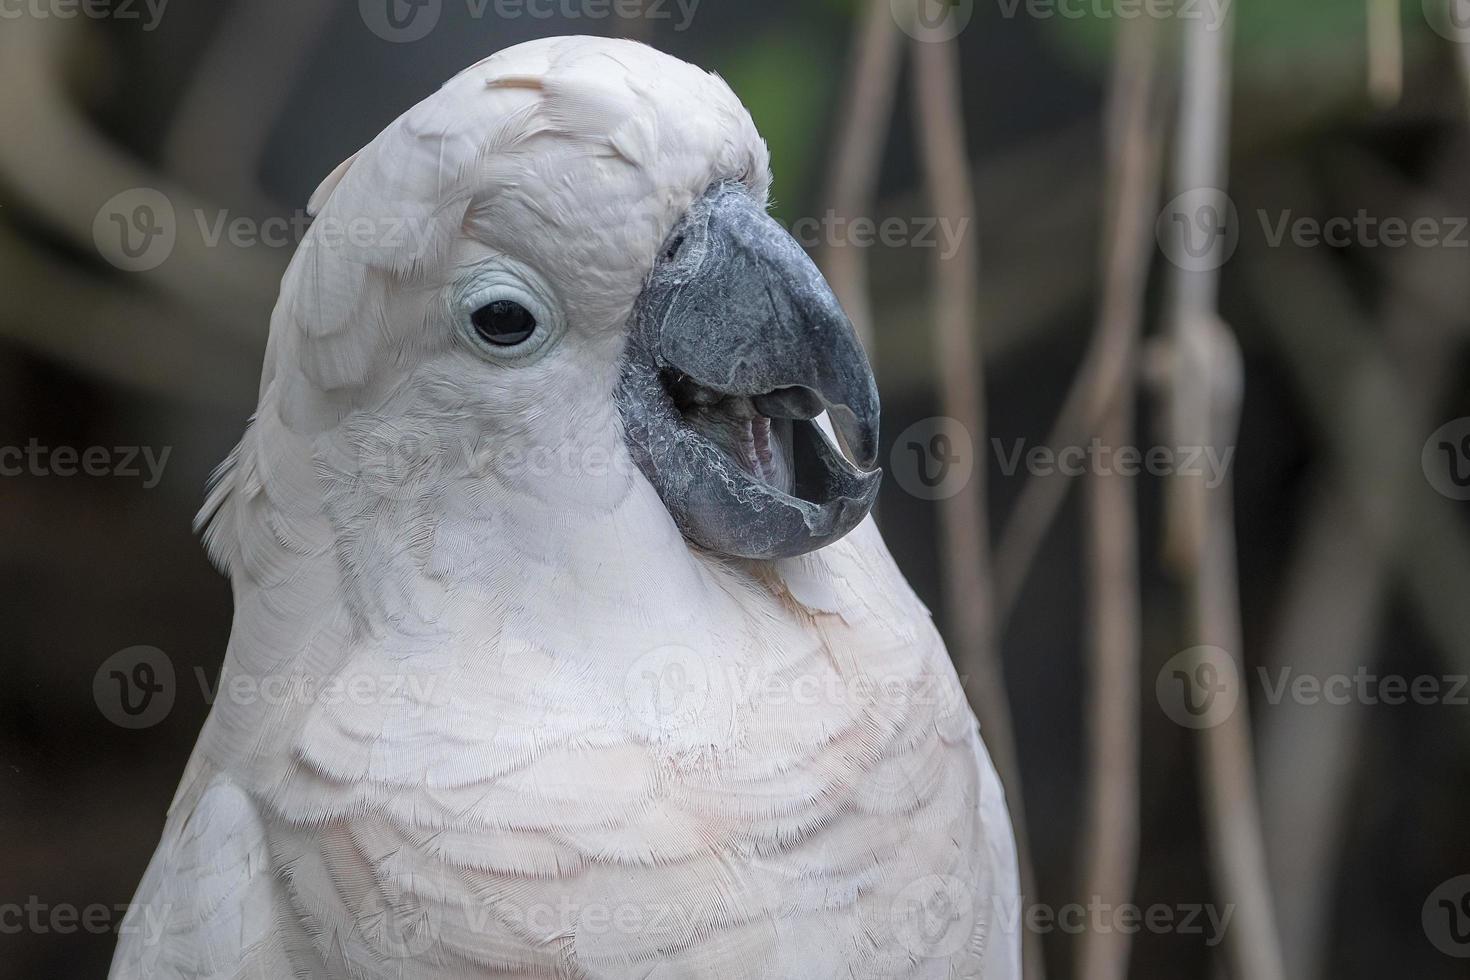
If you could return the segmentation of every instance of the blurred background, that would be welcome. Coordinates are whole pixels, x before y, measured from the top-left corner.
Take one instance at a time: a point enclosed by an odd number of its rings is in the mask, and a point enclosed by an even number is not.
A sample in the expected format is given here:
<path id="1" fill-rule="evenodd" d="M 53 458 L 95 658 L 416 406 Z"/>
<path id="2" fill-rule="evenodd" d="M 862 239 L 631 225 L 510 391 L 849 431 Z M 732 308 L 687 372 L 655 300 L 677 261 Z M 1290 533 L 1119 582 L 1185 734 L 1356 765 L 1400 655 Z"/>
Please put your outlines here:
<path id="1" fill-rule="evenodd" d="M 749 106 L 774 156 L 774 214 L 813 250 L 865 334 L 883 394 L 888 474 L 878 517 L 897 559 L 944 629 L 1026 832 L 1030 976 L 1303 978 L 1460 977 L 1470 956 L 1470 504 L 1470 0 L 213 0 L 0 0 L 0 570 L 7 620 L 0 700 L 0 977 L 100 977 L 204 715 L 229 633 L 231 596 L 190 529 L 208 475 L 239 437 L 253 406 L 270 309 L 313 188 L 334 166 L 459 69 L 514 42 L 567 32 L 632 36 L 722 74 Z"/>

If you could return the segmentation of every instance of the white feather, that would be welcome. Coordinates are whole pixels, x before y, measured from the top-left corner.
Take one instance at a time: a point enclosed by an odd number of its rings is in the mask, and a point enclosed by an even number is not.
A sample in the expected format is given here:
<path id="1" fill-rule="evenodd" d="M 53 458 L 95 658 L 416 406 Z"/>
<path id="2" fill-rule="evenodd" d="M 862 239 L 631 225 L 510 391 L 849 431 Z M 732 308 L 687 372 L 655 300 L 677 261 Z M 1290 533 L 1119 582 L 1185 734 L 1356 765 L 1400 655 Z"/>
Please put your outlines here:
<path id="1" fill-rule="evenodd" d="M 769 183 L 766 149 L 743 107 L 720 79 L 630 41 L 560 37 L 508 49 L 461 74 L 334 171 L 311 200 L 318 217 L 282 283 L 255 421 L 216 479 L 203 515 L 211 554 L 229 569 L 238 606 L 219 691 L 132 912 L 159 925 L 121 938 L 112 977 L 680 977 L 1019 977 L 1015 856 L 1003 799 L 942 642 L 870 523 L 822 552 L 784 563 L 725 563 L 691 550 L 625 450 L 612 397 L 627 317 L 661 241 L 689 203 L 715 179 L 744 179 L 763 198 Z M 503 256 L 528 264 L 552 287 L 567 333 L 546 358 L 516 368 L 491 365 L 466 350 L 446 324 L 446 294 L 462 271 Z M 355 221 L 406 225 L 408 239 L 329 242 L 326 233 Z M 935 909 L 934 882 L 959 891 Z"/>

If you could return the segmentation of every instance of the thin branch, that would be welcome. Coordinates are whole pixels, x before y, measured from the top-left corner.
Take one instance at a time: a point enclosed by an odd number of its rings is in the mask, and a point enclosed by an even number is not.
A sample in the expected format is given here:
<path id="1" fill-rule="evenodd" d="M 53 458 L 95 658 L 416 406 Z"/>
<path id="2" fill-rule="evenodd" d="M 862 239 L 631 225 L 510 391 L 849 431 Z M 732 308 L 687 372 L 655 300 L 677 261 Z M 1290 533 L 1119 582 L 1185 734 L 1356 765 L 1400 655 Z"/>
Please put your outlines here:
<path id="1" fill-rule="evenodd" d="M 1103 176 L 1096 167 L 1079 173 L 1074 162 L 1081 156 L 1096 153 L 1096 123 L 1084 122 L 1010 148 L 988 152 L 972 171 L 977 213 L 986 215 L 986 234 L 1007 246 L 986 256 L 984 292 L 985 329 L 978 339 L 993 369 L 1004 358 L 1040 345 L 1075 328 L 1069 325 L 1091 304 L 1095 276 L 1089 264 L 1095 261 L 1103 221 L 1096 203 L 1102 195 Z M 931 304 L 929 269 L 936 251 L 949 255 L 948 238 L 936 248 L 888 248 L 871 268 L 877 322 L 898 324 L 926 322 Z M 899 341 L 911 338 L 896 336 L 879 351 L 883 390 L 932 390 L 932 357 L 926 345 Z M 934 210 L 917 189 L 881 198 L 874 219 L 908 218 Z"/>
<path id="2" fill-rule="evenodd" d="M 1089 584 L 1087 630 L 1090 669 L 1086 696 L 1087 793 L 1082 838 L 1082 895 L 1112 908 L 1124 907 L 1131 899 L 1137 872 L 1139 832 L 1139 673 L 1141 605 L 1138 572 L 1135 486 L 1127 476 L 1094 474 L 1088 477 L 1086 491 L 1088 580 Z M 1132 937 L 1122 930 L 1090 930 L 1084 933 L 1074 975 L 1085 980 L 1126 980 Z M 1133 405 L 1121 403 L 1100 428 L 1106 445 L 1126 445 L 1134 424 Z"/>
<path id="3" fill-rule="evenodd" d="M 87 21 L 21 19 L 8 22 L 0 37 L 0 62 L 6 65 L 9 82 L 0 98 L 0 131 L 27 133 L 26 140 L 0 139 L 0 177 L 24 207 L 78 246 L 94 250 L 94 225 L 101 207 L 115 193 L 139 187 L 160 191 L 173 206 L 178 236 L 168 260 L 153 270 L 133 274 L 135 282 L 157 288 L 207 316 L 200 321 L 200 327 L 255 341 L 261 340 L 287 258 L 277 250 L 233 246 L 226 235 L 213 245 L 197 229 L 198 217 L 219 215 L 220 209 L 116 148 L 67 97 L 69 91 L 64 72 L 72 46 L 79 42 Z"/>
<path id="4" fill-rule="evenodd" d="M 898 68 L 903 48 L 889 0 L 871 0 L 856 27 L 842 107 L 827 178 L 830 208 L 840 220 L 873 213 L 882 149 L 887 138 L 897 86 Z M 872 306 L 868 275 L 867 250 L 850 243 L 827 242 L 818 255 L 818 262 L 870 356 L 874 358 Z"/>
<path id="5" fill-rule="evenodd" d="M 176 111 L 164 145 L 165 168 L 178 180 L 219 199 L 268 213 L 276 210 L 259 186 L 258 171 L 268 139 L 336 6 L 324 0 L 256 0 L 230 5 L 211 38 Z M 261 52 L 271 52 L 271 71 L 261 71 Z"/>
<path id="6" fill-rule="evenodd" d="M 1330 451 L 1350 470 L 1345 484 L 1353 489 L 1360 513 L 1372 516 L 1360 522 L 1370 534 L 1376 550 L 1394 570 L 1447 667 L 1457 674 L 1470 670 L 1470 649 L 1463 640 L 1470 632 L 1470 605 L 1464 601 L 1464 583 L 1470 582 L 1470 538 L 1451 503 L 1431 490 L 1423 476 L 1417 451 L 1405 452 L 1404 448 L 1421 446 L 1427 434 L 1424 423 L 1409 407 L 1416 402 L 1375 339 L 1378 331 L 1347 299 L 1352 293 L 1329 257 L 1294 248 L 1245 265 L 1253 296 L 1264 297 L 1273 328 L 1268 335 L 1277 343 L 1317 427 L 1327 438 Z M 1403 486 L 1415 488 L 1398 507 L 1392 506 Z M 1457 258 L 1450 249 L 1438 250 L 1447 262 Z M 1342 378 L 1355 379 L 1345 392 Z"/>
<path id="7" fill-rule="evenodd" d="M 1003 626 L 1013 610 L 1042 543 L 1071 487 L 1071 479 L 1031 477 L 1027 480 L 1000 534 L 996 550 L 995 573 L 998 623 Z M 1092 435 L 1096 434 L 1127 380 L 1130 367 L 1127 353 L 1118 337 L 1096 332 L 1045 444 L 1054 448 L 1086 444 Z"/>
<path id="8" fill-rule="evenodd" d="M 271 250 L 235 248 L 222 241 L 216 254 L 207 254 L 204 240 L 183 233 L 163 266 L 148 273 L 95 275 L 49 258 L 0 224 L 0 292 L 13 299 L 11 315 L 0 315 L 0 336 L 96 376 L 201 403 L 238 406 L 254 399 L 254 385 L 238 368 L 257 359 L 266 336 L 263 329 L 285 261 Z M 8 67 L 9 84 L 0 98 L 0 128 L 29 134 L 25 141 L 0 140 L 0 177 L 18 205 L 16 212 L 29 214 L 77 246 L 92 252 L 99 207 L 114 191 L 147 186 L 163 192 L 175 206 L 180 230 L 193 227 L 193 213 L 206 213 L 206 203 L 113 146 L 69 98 L 66 70 L 74 47 L 86 40 L 87 22 L 20 19 L 0 33 L 0 62 Z M 188 308 L 209 313 L 204 319 L 188 315 Z"/>
<path id="9" fill-rule="evenodd" d="M 1331 874 L 1342 843 L 1351 777 L 1358 764 L 1363 707 L 1355 701 L 1326 711 L 1284 699 L 1264 715 L 1261 727 L 1261 787 L 1263 820 L 1270 847 L 1272 882 L 1279 909 L 1288 976 L 1308 980 L 1322 977 L 1332 905 Z M 1313 676 L 1349 675 L 1368 658 L 1385 614 L 1386 571 L 1363 527 L 1358 506 L 1335 473 L 1333 483 L 1310 495 L 1309 523 L 1290 565 L 1284 588 L 1285 609 L 1267 649 L 1271 666 Z"/>
<path id="10" fill-rule="evenodd" d="M 1392 107 L 1402 99 L 1404 79 L 1403 42 L 1401 21 L 1400 0 L 1367 0 L 1368 83 L 1370 95 L 1375 103 L 1383 107 Z"/>
<path id="11" fill-rule="evenodd" d="M 1106 302 L 1079 369 L 1044 444 L 1054 448 L 1083 445 L 1099 433 L 1106 417 L 1114 411 L 1123 392 L 1131 389 L 1137 358 L 1136 326 L 1125 308 L 1134 300 L 1128 291 L 1120 288 Z M 1025 483 L 998 540 L 994 573 L 998 628 L 1003 628 L 1015 606 L 1037 554 L 1073 483 L 1069 478 L 1031 476 Z M 1159 139 L 1157 134 L 1127 149 L 1110 148 L 1110 153 L 1134 152 L 1147 146 L 1146 156 L 1126 161 L 1132 182 L 1146 175 L 1148 191 L 1135 184 L 1105 192 L 1112 213 L 1105 230 L 1110 242 L 1126 234 L 1130 242 L 1129 251 L 1109 254 L 1108 261 L 1130 257 L 1138 234 L 1151 235 L 1152 207 L 1158 172 Z M 1124 60 L 1147 56 L 1147 64 L 1137 66 L 1132 84 L 1151 91 L 1154 68 L 1151 39 L 1127 41 L 1140 49 Z M 1125 276 L 1141 290 L 1150 251 L 1146 248 L 1133 262 L 1144 265 L 1142 271 L 1103 269 L 1107 289 L 1115 289 L 1114 276 Z M 1128 34 L 1153 34 L 1151 24 Z M 1133 226 L 1139 219 L 1145 219 L 1142 231 Z M 1126 229 L 1118 227 L 1118 221 L 1131 222 Z"/>
<path id="12" fill-rule="evenodd" d="M 1235 975 L 1253 980 L 1284 980 L 1284 971 L 1267 872 L 1246 699 L 1241 691 L 1238 705 L 1223 721 L 1199 732 L 1203 806 L 1215 881 L 1237 918 L 1226 940 Z M 1168 315 L 1171 368 L 1169 411 L 1174 445 L 1212 447 L 1218 452 L 1237 439 L 1243 381 L 1239 348 L 1228 328 L 1217 317 L 1219 270 L 1176 267 L 1171 282 Z M 1238 594 L 1232 485 L 1228 480 L 1212 489 L 1201 476 L 1179 474 L 1170 479 L 1165 550 L 1179 571 L 1187 601 L 1189 647 L 1213 645 L 1239 657 L 1243 644 Z M 1184 56 L 1175 163 L 1175 193 L 1224 188 L 1228 153 L 1231 25 L 1210 25 L 1198 20 L 1183 20 Z"/>
<path id="13" fill-rule="evenodd" d="M 915 63 L 914 96 L 925 180 L 934 210 L 969 227 L 954 254 L 936 261 L 937 365 L 944 413 L 967 427 L 977 445 L 985 445 L 986 423 L 983 368 L 977 344 L 979 255 L 974 229 L 974 196 L 966 150 L 957 43 L 920 34 L 913 43 Z M 987 489 L 983 467 L 976 466 L 972 491 L 953 495 L 941 502 L 941 535 L 946 603 L 957 659 L 988 746 L 1005 787 L 1017 841 L 1023 896 L 1035 898 L 1017 753 L 996 637 L 989 578 L 990 546 L 987 522 Z M 1045 976 L 1039 935 L 1026 929 L 1022 936 L 1026 976 L 1034 980 Z"/>
<path id="14" fill-rule="evenodd" d="M 1282 842 L 1271 850 L 1271 870 L 1289 976 L 1312 980 L 1323 975 L 1330 950 L 1330 907 L 1336 862 L 1345 839 L 1357 746 L 1363 743 L 1366 712 L 1356 703 L 1325 713 L 1285 699 L 1264 716 L 1260 740 L 1263 818 L 1268 842 Z M 1315 676 L 1349 675 L 1361 666 L 1372 670 L 1376 657 L 1375 642 L 1388 606 L 1391 566 L 1367 528 L 1366 510 L 1354 491 L 1354 473 L 1376 468 L 1377 460 L 1334 462 L 1331 482 L 1318 489 L 1308 509 L 1310 524 L 1290 569 L 1280 621 L 1269 648 L 1271 664 Z M 1432 427 L 1432 408 L 1452 384 L 1456 321 L 1470 299 L 1470 282 L 1457 273 L 1458 263 L 1419 249 L 1377 253 L 1389 295 L 1380 315 L 1399 376 L 1415 378 L 1412 409 L 1425 431 Z M 1337 170 L 1357 175 L 1355 200 L 1389 186 L 1388 212 L 1405 215 L 1454 213 L 1438 195 L 1458 181 L 1464 148 L 1461 142 L 1443 151 L 1429 189 L 1409 189 L 1391 169 L 1347 159 Z M 1356 441 L 1358 454 L 1371 454 L 1384 436 Z M 1402 508 L 1405 485 L 1395 483 L 1391 510 Z M 1289 185 L 1293 196 L 1311 184 L 1298 178 Z M 1375 397 L 1372 384 L 1351 397 Z"/>
<path id="15" fill-rule="evenodd" d="M 1093 474 L 1087 479 L 1090 670 L 1087 699 L 1088 788 L 1082 839 L 1084 896 L 1119 908 L 1131 901 L 1137 868 L 1139 768 L 1139 683 L 1141 602 L 1138 576 L 1136 494 L 1132 480 L 1116 474 Z M 1142 329 L 1161 141 L 1159 119 L 1154 110 L 1157 28 L 1152 18 L 1131 21 L 1119 33 L 1108 122 L 1110 232 L 1104 244 L 1104 293 L 1097 331 L 1126 352 L 1125 361 L 1136 362 Z M 1085 932 L 1075 974 L 1086 980 L 1126 980 L 1132 937 L 1120 930 Z M 1099 431 L 1106 445 L 1123 446 L 1131 440 L 1135 421 L 1131 383 L 1116 398 Z"/>
<path id="16" fill-rule="evenodd" d="M 1458 42 L 1452 42 L 1455 56 L 1457 73 L 1463 86 L 1467 109 L 1470 109 L 1470 43 L 1463 39 Z M 1447 8 L 1458 0 L 1442 0 Z"/>
<path id="17" fill-rule="evenodd" d="M 258 362 L 261 348 L 252 343 L 203 331 L 180 307 L 144 290 L 130 291 L 100 277 L 92 277 L 37 248 L 0 221 L 0 294 L 7 298 L 0 306 L 0 339 L 108 381 L 210 407 L 235 410 L 254 401 L 257 384 L 240 365 Z"/>

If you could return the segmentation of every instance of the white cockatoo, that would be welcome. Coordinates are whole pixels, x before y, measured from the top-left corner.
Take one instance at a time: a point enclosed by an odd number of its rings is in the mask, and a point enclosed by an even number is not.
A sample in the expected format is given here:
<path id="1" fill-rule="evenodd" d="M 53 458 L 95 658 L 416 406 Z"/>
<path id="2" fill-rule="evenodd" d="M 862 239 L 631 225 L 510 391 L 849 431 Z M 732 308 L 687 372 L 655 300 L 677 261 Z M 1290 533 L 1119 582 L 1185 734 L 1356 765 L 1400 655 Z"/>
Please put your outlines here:
<path id="1" fill-rule="evenodd" d="M 219 474 L 201 519 L 211 553 L 232 578 L 236 615 L 217 695 L 123 929 L 113 978 L 352 978 L 555 977 L 785 978 L 1020 977 L 1017 867 L 1004 798 L 942 641 L 867 517 L 877 489 L 877 394 L 865 356 L 830 289 L 794 240 L 767 215 L 768 153 L 746 110 L 720 78 L 637 43 L 568 36 L 513 46 L 462 72 L 329 175 L 311 202 L 316 218 L 287 271 L 272 321 L 256 417 Z"/>

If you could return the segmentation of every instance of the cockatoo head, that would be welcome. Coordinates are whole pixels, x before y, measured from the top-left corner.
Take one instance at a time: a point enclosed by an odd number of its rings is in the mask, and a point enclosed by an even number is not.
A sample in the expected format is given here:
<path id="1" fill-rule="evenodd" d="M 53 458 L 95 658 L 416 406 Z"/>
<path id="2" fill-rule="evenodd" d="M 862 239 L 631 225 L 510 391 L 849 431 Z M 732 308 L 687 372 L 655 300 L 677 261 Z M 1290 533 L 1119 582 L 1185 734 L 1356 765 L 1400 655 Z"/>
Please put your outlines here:
<path id="1" fill-rule="evenodd" d="M 603 494 L 623 480 L 646 481 L 686 539 L 715 554 L 760 559 L 799 555 L 838 539 L 864 518 L 877 494 L 878 395 L 864 353 L 831 290 L 797 243 L 766 212 L 768 154 L 747 112 L 721 79 L 638 43 L 568 36 L 518 45 L 475 65 L 408 112 L 328 178 L 311 202 L 317 218 L 283 283 L 263 379 L 261 409 L 304 438 L 325 434 L 352 459 L 370 459 L 378 443 L 413 440 L 406 462 L 385 475 L 343 465 L 357 485 L 416 502 L 458 495 L 478 506 L 515 493 L 544 502 Z M 854 464 L 831 442 L 818 417 L 825 411 Z"/>

